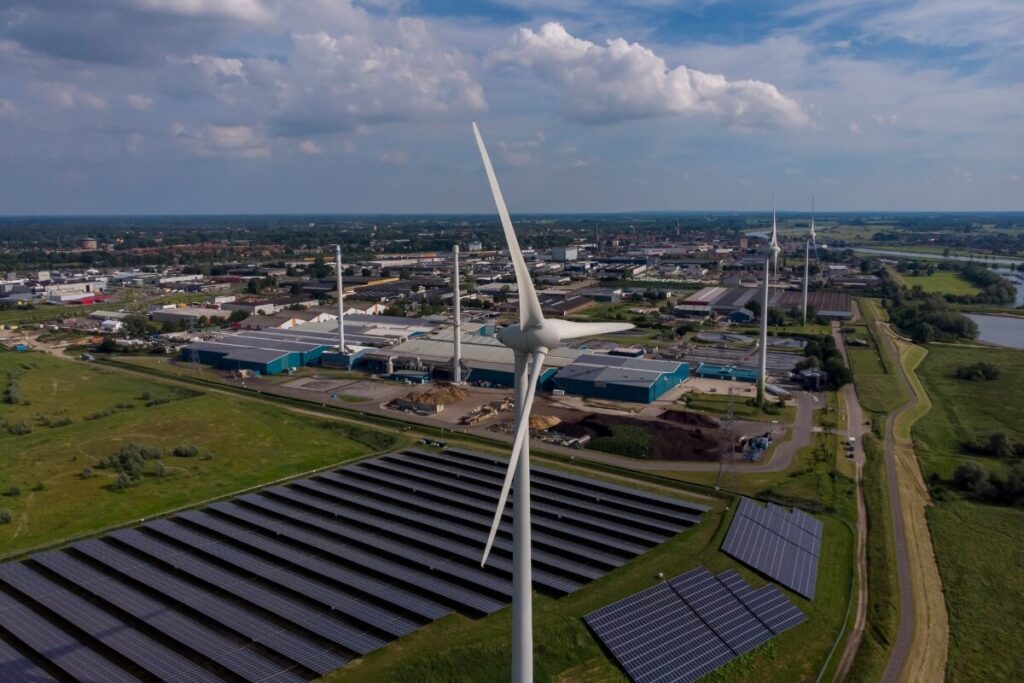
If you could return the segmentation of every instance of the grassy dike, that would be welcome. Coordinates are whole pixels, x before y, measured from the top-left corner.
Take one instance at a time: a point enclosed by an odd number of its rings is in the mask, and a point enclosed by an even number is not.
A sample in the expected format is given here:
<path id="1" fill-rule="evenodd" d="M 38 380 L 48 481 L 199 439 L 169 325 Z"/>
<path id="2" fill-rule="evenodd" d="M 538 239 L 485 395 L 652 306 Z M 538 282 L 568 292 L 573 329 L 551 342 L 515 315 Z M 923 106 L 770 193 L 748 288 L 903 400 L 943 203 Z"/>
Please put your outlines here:
<path id="1" fill-rule="evenodd" d="M 872 433 L 863 437 L 865 456 L 862 482 L 868 527 L 866 548 L 868 589 L 866 624 L 862 641 L 849 673 L 848 680 L 865 683 L 878 680 L 883 672 L 896 637 L 899 619 L 895 551 L 893 536 L 893 522 L 887 488 L 895 483 L 888 481 L 885 462 L 884 433 L 888 413 L 905 403 L 909 397 L 898 375 L 898 359 L 892 358 L 882 336 L 886 333 L 880 324 L 886 314 L 873 299 L 857 299 L 864 322 L 858 329 L 868 340 L 868 347 L 852 347 L 848 349 L 858 399 L 872 422 Z"/>

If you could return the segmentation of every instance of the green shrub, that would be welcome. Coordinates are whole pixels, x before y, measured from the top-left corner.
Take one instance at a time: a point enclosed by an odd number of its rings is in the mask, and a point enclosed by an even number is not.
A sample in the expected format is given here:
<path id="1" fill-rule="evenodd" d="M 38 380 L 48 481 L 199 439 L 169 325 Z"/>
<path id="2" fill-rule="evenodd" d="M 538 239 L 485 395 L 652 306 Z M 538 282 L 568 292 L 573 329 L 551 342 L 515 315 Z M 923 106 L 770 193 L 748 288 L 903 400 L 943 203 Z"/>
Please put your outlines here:
<path id="1" fill-rule="evenodd" d="M 10 524 L 13 518 L 10 510 L 6 508 L 0 508 L 0 524 Z"/>
<path id="2" fill-rule="evenodd" d="M 190 445 L 184 445 L 173 448 L 172 454 L 177 457 L 189 458 L 194 457 L 199 454 L 199 450 L 196 446 Z"/>
<path id="3" fill-rule="evenodd" d="M 20 495 L 21 491 L 19 487 L 15 486 L 11 486 L 3 492 L 3 495 L 7 497 L 16 497 Z"/>

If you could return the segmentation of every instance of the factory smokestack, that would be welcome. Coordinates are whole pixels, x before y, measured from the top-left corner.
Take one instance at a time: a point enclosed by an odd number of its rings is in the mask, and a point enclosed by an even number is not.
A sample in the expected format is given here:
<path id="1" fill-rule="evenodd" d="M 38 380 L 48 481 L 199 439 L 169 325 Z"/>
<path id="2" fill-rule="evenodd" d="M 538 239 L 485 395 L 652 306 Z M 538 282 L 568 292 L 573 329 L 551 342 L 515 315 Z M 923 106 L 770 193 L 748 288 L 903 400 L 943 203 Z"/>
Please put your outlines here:
<path id="1" fill-rule="evenodd" d="M 453 371 L 452 377 L 455 384 L 462 384 L 461 361 L 461 303 L 459 263 L 459 245 L 453 245 L 453 294 L 454 316 L 453 334 L 454 342 Z"/>
<path id="2" fill-rule="evenodd" d="M 344 305 L 343 301 L 344 297 L 342 275 L 341 247 L 339 243 L 336 247 L 336 284 L 338 296 L 339 348 L 339 354 L 345 354 L 345 341 L 343 321 L 344 319 Z"/>

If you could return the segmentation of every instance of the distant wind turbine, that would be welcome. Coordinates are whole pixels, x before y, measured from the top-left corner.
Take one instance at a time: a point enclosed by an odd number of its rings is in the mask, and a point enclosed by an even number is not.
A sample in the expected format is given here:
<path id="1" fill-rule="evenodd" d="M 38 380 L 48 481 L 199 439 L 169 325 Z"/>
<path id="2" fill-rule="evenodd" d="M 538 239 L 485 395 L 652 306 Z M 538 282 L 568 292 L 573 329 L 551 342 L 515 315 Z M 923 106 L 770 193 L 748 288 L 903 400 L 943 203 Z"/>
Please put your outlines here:
<path id="1" fill-rule="evenodd" d="M 763 403 L 765 396 L 765 389 L 767 377 L 767 326 L 769 299 L 770 262 L 774 262 L 776 273 L 778 257 L 781 249 L 778 245 L 775 200 L 773 195 L 772 233 L 770 241 L 764 249 L 765 260 L 764 267 L 763 297 L 761 315 L 759 372 L 757 386 L 757 399 L 759 403 Z"/>
<path id="2" fill-rule="evenodd" d="M 515 501 L 513 512 L 512 682 L 527 683 L 533 681 L 531 523 L 530 516 L 529 421 L 532 406 L 546 355 L 564 340 L 625 331 L 634 326 L 626 323 L 578 323 L 559 319 L 545 320 L 485 145 L 475 121 L 473 129 L 507 243 L 517 282 L 519 302 L 519 323 L 499 330 L 498 337 L 501 343 L 514 351 L 516 416 L 513 444 L 510 459 L 491 528 L 482 556 L 481 566 L 485 565 L 497 534 L 513 482 L 515 486 Z"/>
<path id="3" fill-rule="evenodd" d="M 807 326 L 808 296 L 809 270 L 809 260 L 810 250 L 813 245 L 817 259 L 816 236 L 814 218 L 814 199 L 812 196 L 812 203 L 810 229 L 809 237 L 805 244 L 805 263 L 803 283 L 803 304 L 802 308 L 803 318 L 803 325 Z"/>

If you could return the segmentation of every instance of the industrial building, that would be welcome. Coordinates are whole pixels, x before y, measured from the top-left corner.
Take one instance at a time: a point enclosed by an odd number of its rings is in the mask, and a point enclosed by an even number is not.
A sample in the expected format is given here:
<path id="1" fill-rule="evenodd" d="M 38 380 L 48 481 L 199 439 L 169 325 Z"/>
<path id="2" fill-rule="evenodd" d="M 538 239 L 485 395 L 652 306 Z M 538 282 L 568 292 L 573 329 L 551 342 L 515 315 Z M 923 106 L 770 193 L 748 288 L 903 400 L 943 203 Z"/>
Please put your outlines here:
<path id="1" fill-rule="evenodd" d="M 435 335 L 410 339 L 393 347 L 368 351 L 361 359 L 368 370 L 386 375 L 402 370 L 426 371 L 436 376 L 450 377 L 453 370 L 454 342 L 451 329 L 445 329 Z M 469 332 L 460 336 L 463 377 L 466 381 L 494 386 L 512 387 L 514 382 L 514 352 L 500 343 L 497 338 L 488 334 L 489 328 L 477 325 L 477 333 Z M 568 365 L 580 355 L 582 351 L 566 348 L 560 348 L 552 351 L 545 359 L 545 368 L 541 376 L 541 386 L 550 381 L 559 368 Z"/>
<path id="2" fill-rule="evenodd" d="M 616 355 L 582 354 L 569 365 L 559 370 L 553 381 L 554 386 L 571 394 L 601 399 L 642 403 L 651 403 L 687 379 L 689 375 L 689 365 L 681 362 L 643 359 Z"/>
<path id="3" fill-rule="evenodd" d="M 685 317 L 709 317 L 715 315 L 729 316 L 736 314 L 746 317 L 741 311 L 749 310 L 751 304 L 760 302 L 763 290 L 753 287 L 706 287 L 682 299 L 674 308 L 675 315 Z M 809 292 L 808 304 L 817 311 L 817 315 L 838 319 L 848 319 L 852 317 L 852 305 L 850 296 L 847 292 L 819 291 Z M 770 292 L 769 307 L 784 310 L 802 307 L 802 294 L 798 291 L 791 291 L 776 287 Z"/>
<path id="4" fill-rule="evenodd" d="M 298 338 L 292 335 L 275 333 L 272 329 L 258 332 L 245 332 L 224 336 L 215 341 L 204 341 L 194 342 L 183 347 L 180 352 L 182 360 L 212 365 L 225 370 L 249 370 L 264 375 L 271 375 L 318 362 L 323 354 L 330 346 L 330 342 Z"/>

